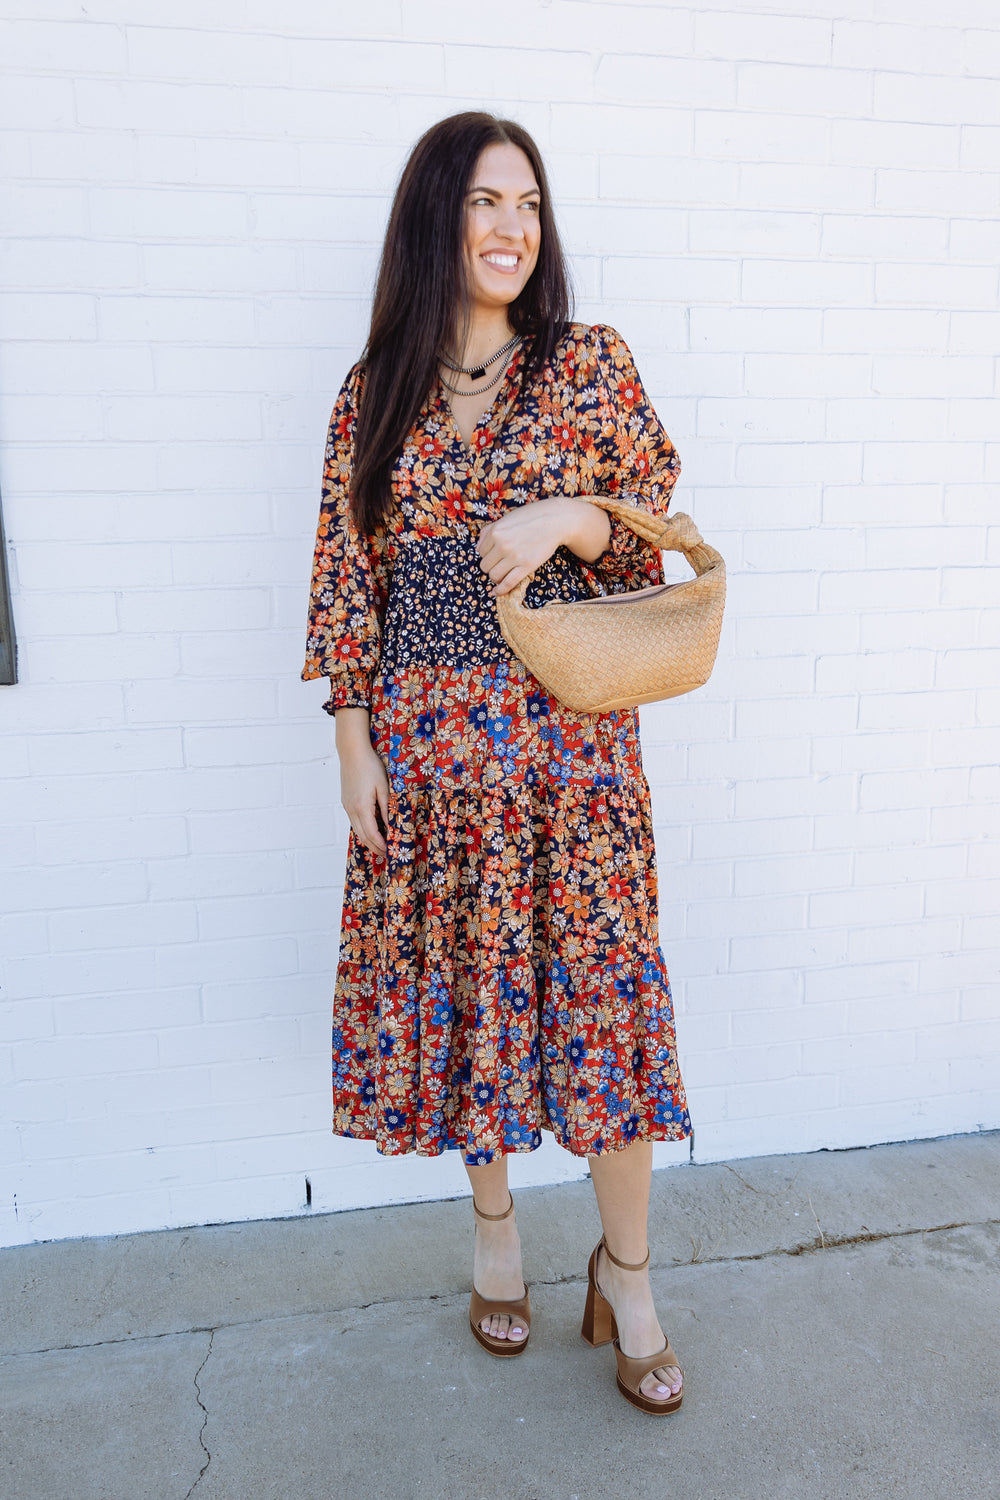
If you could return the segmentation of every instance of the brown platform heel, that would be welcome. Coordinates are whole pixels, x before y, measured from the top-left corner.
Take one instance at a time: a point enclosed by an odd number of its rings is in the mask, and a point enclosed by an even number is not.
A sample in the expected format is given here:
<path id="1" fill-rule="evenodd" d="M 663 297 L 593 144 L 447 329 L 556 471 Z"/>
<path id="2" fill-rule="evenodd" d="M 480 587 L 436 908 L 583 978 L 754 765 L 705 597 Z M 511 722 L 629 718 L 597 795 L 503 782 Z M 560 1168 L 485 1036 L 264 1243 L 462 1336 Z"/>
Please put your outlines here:
<path id="1" fill-rule="evenodd" d="M 530 1333 L 530 1303 L 529 1292 L 526 1286 L 522 1297 L 518 1299 L 502 1300 L 484 1298 L 472 1287 L 469 1316 L 472 1332 L 478 1343 L 490 1353 L 502 1357 L 518 1356 L 528 1344 Z M 522 1340 L 498 1339 L 484 1332 L 479 1325 L 481 1321 L 495 1315 L 506 1315 L 525 1327 L 525 1336 Z M 487 1214 L 478 1209 L 473 1199 L 474 1214 L 483 1220 L 498 1221 L 508 1218 L 514 1209 L 512 1195 L 510 1205 L 504 1213 L 496 1215 Z"/>
<path id="2" fill-rule="evenodd" d="M 594 1348 L 609 1343 L 613 1344 L 617 1364 L 617 1385 L 625 1399 L 640 1410 L 655 1415 L 668 1414 L 677 1410 L 682 1405 L 683 1389 L 670 1399 L 658 1401 L 646 1396 L 639 1388 L 643 1379 L 656 1368 L 670 1366 L 681 1367 L 667 1337 L 663 1350 L 656 1354 L 641 1358 L 630 1358 L 621 1351 L 614 1310 L 600 1290 L 597 1280 L 597 1263 L 601 1246 L 613 1263 L 625 1270 L 643 1270 L 649 1265 L 649 1251 L 642 1263 L 635 1265 L 620 1261 L 611 1253 L 603 1236 L 589 1260 L 587 1298 L 581 1332 L 583 1339 Z"/>

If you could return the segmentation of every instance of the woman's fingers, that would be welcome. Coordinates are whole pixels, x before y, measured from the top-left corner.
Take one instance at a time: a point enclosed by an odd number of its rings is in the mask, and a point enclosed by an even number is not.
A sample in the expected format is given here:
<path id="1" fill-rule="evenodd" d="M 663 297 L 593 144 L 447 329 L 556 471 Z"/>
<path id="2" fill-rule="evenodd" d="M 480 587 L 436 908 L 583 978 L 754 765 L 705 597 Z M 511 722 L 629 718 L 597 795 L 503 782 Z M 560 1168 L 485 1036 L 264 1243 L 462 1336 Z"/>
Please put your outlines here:
<path id="1" fill-rule="evenodd" d="M 356 834 L 367 847 L 375 852 L 384 853 L 386 849 L 386 843 L 378 828 L 373 809 L 365 811 L 360 811 L 351 817 L 351 824 Z"/>
<path id="2" fill-rule="evenodd" d="M 377 818 L 380 812 L 384 828 L 388 828 L 388 780 L 383 760 L 369 747 L 358 759 L 345 757 L 342 763 L 342 804 L 348 814 L 352 829 L 358 839 L 374 852 L 384 854 L 388 848 Z"/>

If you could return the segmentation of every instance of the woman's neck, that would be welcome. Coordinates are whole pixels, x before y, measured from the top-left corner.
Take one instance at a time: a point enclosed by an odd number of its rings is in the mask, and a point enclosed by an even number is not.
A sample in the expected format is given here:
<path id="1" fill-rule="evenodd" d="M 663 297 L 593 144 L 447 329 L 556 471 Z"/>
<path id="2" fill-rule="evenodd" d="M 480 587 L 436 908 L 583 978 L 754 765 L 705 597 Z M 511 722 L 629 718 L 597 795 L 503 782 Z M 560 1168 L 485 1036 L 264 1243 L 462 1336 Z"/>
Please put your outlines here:
<path id="1" fill-rule="evenodd" d="M 474 313 L 464 347 L 453 356 L 456 364 L 467 368 L 474 368 L 495 353 L 515 335 L 507 319 L 506 308 Z"/>

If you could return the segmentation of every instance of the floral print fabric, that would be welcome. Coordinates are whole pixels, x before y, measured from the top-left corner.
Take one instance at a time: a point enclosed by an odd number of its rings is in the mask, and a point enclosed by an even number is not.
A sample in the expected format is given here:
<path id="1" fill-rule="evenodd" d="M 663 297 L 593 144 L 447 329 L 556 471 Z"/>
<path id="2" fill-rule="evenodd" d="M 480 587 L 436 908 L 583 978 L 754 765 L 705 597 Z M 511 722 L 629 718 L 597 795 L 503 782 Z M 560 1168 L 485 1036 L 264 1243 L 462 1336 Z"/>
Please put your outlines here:
<path id="1" fill-rule="evenodd" d="M 619 1150 L 635 1139 L 682 1139 L 692 1131 L 677 1060 L 670 984 L 658 937 L 656 857 L 636 709 L 593 715 L 572 712 L 547 693 L 505 644 L 475 544 L 480 528 L 509 509 L 558 492 L 616 496 L 664 516 L 681 465 L 644 393 L 629 350 L 614 329 L 571 324 L 544 369 L 522 389 L 520 347 L 467 449 L 459 435 L 440 384 L 430 393 L 394 468 L 391 518 L 372 538 L 360 537 L 347 512 L 351 436 L 364 377 L 358 365 L 348 374 L 331 416 L 312 583 L 305 678 L 329 677 L 328 712 L 353 704 L 371 709 L 371 742 L 387 768 L 390 786 L 386 855 L 375 854 L 350 832 L 333 1015 L 333 1131 L 375 1141 L 383 1154 L 459 1149 L 470 1164 L 537 1147 L 545 1127 L 574 1155 Z M 612 516 L 610 546 L 590 565 L 563 546 L 533 575 L 527 604 L 631 590 L 664 580 L 660 554 Z"/>

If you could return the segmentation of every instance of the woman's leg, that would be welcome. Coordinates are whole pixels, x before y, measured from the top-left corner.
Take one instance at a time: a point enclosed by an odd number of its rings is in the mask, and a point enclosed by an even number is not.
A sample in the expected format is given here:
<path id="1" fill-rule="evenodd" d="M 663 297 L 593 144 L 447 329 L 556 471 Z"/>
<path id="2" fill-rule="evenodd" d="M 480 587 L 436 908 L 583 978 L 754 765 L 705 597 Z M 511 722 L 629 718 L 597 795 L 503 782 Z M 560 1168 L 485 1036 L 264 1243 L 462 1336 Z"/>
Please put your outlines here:
<path id="1" fill-rule="evenodd" d="M 618 1259 L 635 1265 L 643 1261 L 647 1251 L 647 1223 L 652 1164 L 652 1143 L 638 1140 L 624 1150 L 587 1157 L 607 1245 Z M 664 1348 L 665 1336 L 656 1315 L 647 1269 L 629 1272 L 616 1266 L 602 1250 L 598 1259 L 597 1274 L 601 1287 L 614 1309 L 622 1352 L 632 1358 L 642 1358 Z M 675 1365 L 655 1369 L 641 1382 L 640 1390 L 653 1399 L 669 1400 L 682 1388 L 681 1370 Z"/>
<path id="2" fill-rule="evenodd" d="M 515 1217 L 512 1213 L 508 1218 L 492 1221 L 476 1216 L 473 1284 L 483 1298 L 501 1300 L 519 1299 L 524 1293 L 521 1265 L 521 1252 Z M 487 1165 L 477 1166 L 466 1164 L 476 1206 L 485 1214 L 504 1214 L 512 1200 L 508 1189 L 507 1158 L 504 1154 Z M 496 1338 L 509 1338 L 513 1341 L 523 1340 L 527 1331 L 519 1321 L 503 1314 L 484 1319 L 480 1325 L 483 1331 Z"/>

